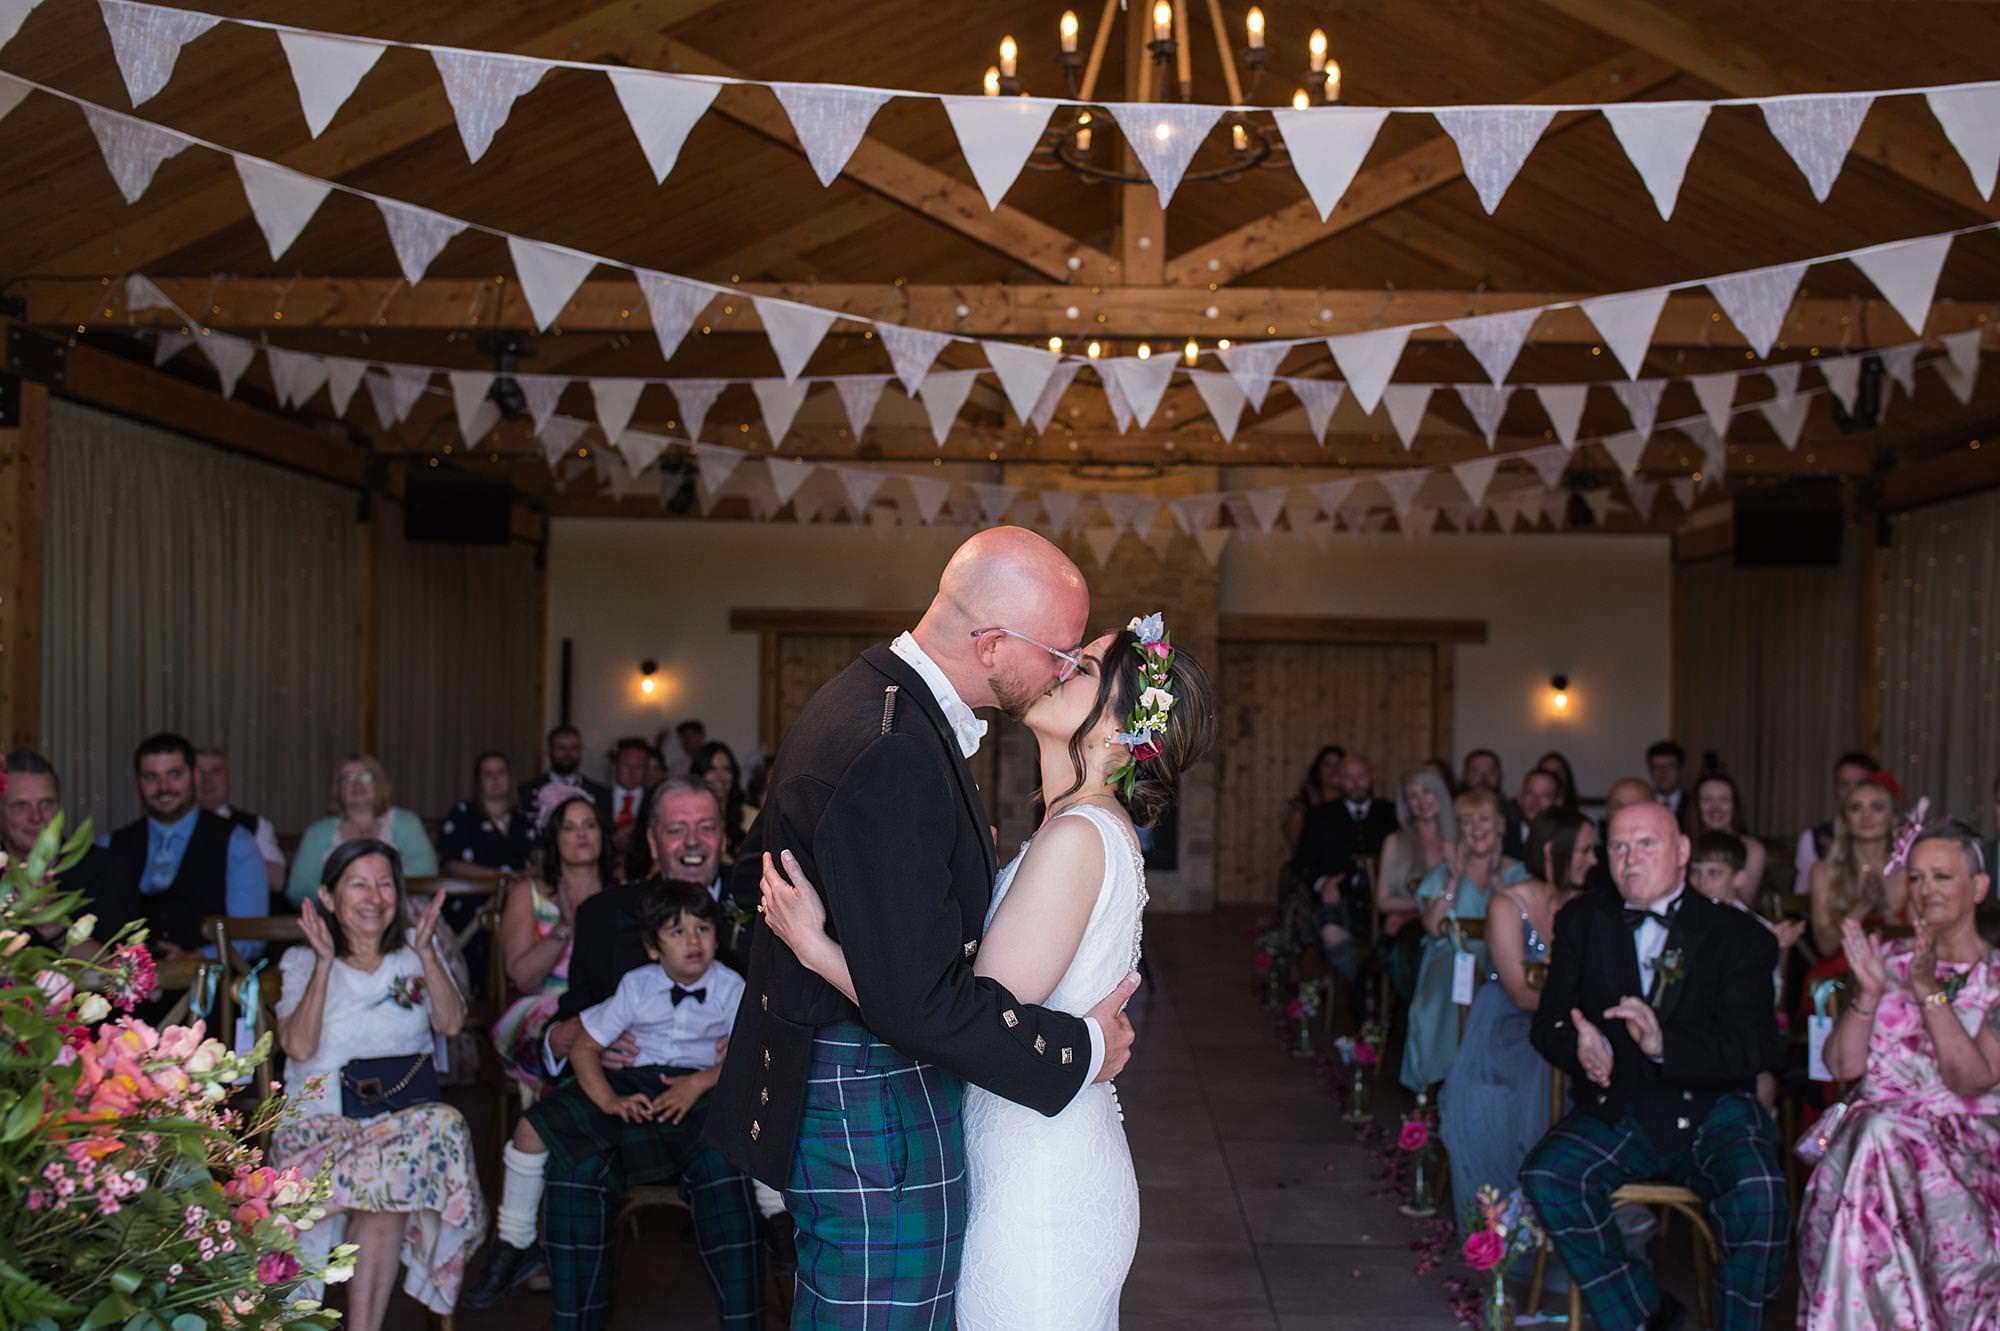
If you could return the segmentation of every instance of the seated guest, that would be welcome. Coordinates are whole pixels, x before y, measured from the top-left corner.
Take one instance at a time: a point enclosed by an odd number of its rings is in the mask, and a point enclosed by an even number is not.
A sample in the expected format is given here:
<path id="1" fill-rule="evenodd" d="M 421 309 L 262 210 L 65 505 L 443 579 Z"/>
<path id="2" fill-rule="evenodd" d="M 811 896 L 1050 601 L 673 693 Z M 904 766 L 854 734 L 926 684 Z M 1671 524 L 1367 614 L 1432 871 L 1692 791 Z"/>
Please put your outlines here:
<path id="1" fill-rule="evenodd" d="M 1322 747 L 1307 768 L 1298 789 L 1288 801 L 1284 823 L 1286 845 L 1295 853 L 1306 818 L 1311 810 L 1337 797 L 1339 790 L 1339 765 L 1346 755 L 1342 746 L 1331 744 Z"/>
<path id="2" fill-rule="evenodd" d="M 1680 821 L 1683 816 L 1684 793 L 1682 783 L 1686 751 L 1675 741 L 1664 739 L 1655 742 L 1647 749 L 1646 760 L 1650 781 L 1652 798 L 1665 807 Z"/>
<path id="3" fill-rule="evenodd" d="M 690 775 L 701 781 L 715 796 L 723 809 L 724 851 L 723 864 L 732 864 L 737 850 L 759 811 L 749 804 L 741 786 L 739 769 L 733 751 L 723 741 L 709 741 L 697 749 L 692 760 Z"/>
<path id="4" fill-rule="evenodd" d="M 45 757 L 31 749 L 17 748 L 4 757 L 4 794 L 0 794 L 0 843 L 9 863 L 24 863 L 46 826 L 63 810 L 58 774 Z M 98 899 L 102 889 L 100 880 L 111 867 L 109 852 L 94 843 L 86 847 L 82 858 L 57 880 L 60 891 L 82 893 L 83 901 L 72 915 L 100 914 L 98 938 L 109 938 Z M 96 940 L 83 940 L 72 949 L 73 955 L 94 956 L 99 946 Z M 65 932 L 64 924 L 56 921 L 40 929 L 44 938 L 53 938 Z M 77 833 L 77 825 L 66 818 L 62 834 L 65 840 Z"/>
<path id="5" fill-rule="evenodd" d="M 701 881 L 711 887 L 711 895 L 720 900 L 725 835 L 721 807 L 707 786 L 697 778 L 683 776 L 671 778 L 653 791 L 646 824 L 650 834 L 636 839 L 625 863 L 625 880 L 635 882 L 655 875 L 689 881 Z M 736 966 L 739 960 L 730 937 L 724 936 L 721 952 L 725 964 Z M 675 858 L 675 864 L 662 865 L 655 857 L 663 844 Z M 671 797 L 672 809 L 661 807 Z"/>
<path id="6" fill-rule="evenodd" d="M 1629 1255 L 1613 1214 L 1612 1193 L 1629 1182 L 1663 1179 L 1691 1188 L 1706 1202 L 1723 1254 L 1714 1278 L 1720 1328 L 1760 1329 L 1781 1282 L 1788 1250 L 1789 1211 L 1774 1122 L 1754 1098 L 1755 1077 L 1780 1056 L 1769 981 L 1778 950 L 1769 933 L 1742 913 L 1717 905 L 1684 886 L 1690 846 L 1663 805 L 1645 799 L 1612 815 L 1608 848 L 1616 893 L 1585 892 L 1557 913 L 1549 970 L 1530 1035 L 1537 1050 L 1570 1077 L 1575 1106 L 1531 1152 L 1521 1171 L 1521 1184 L 1597 1326 L 1609 1331 L 1682 1326 L 1686 1309 L 1659 1288 L 1649 1264 Z"/>
<path id="7" fill-rule="evenodd" d="M 1809 892 L 1813 940 L 1822 959 L 1843 958 L 1839 967 L 1827 970 L 1828 975 L 1846 973 L 1841 942 L 1844 922 L 1851 919 L 1865 926 L 1906 920 L 1907 886 L 1902 867 L 1888 868 L 1901 793 L 1893 777 L 1873 772 L 1852 786 L 1843 802 L 1830 854 L 1813 865 Z"/>
<path id="8" fill-rule="evenodd" d="M 285 885 L 286 859 L 277 841 L 274 825 L 269 818 L 231 805 L 232 775 L 227 754 L 220 748 L 206 746 L 196 749 L 195 764 L 198 803 L 202 808 L 251 832 L 265 866 L 271 893 L 280 893 Z"/>
<path id="9" fill-rule="evenodd" d="M 614 852 L 622 858 L 633 841 L 635 831 L 641 828 L 647 793 L 644 782 L 650 746 L 640 737 L 625 737 L 616 741 L 610 756 L 612 779 L 610 795 Z"/>
<path id="10" fill-rule="evenodd" d="M 333 851 L 350 840 L 373 839 L 397 848 L 405 874 L 424 879 L 438 874 L 438 860 L 420 819 L 411 811 L 393 805 L 393 789 L 384 767 L 371 755 L 356 755 L 343 762 L 337 772 L 328 814 L 308 825 L 296 850 L 286 896 L 299 905 L 316 893 L 322 869 Z"/>
<path id="11" fill-rule="evenodd" d="M 1461 768 L 1460 789 L 1482 788 L 1501 793 L 1503 781 L 1501 760 L 1494 750 L 1487 748 L 1477 748 L 1466 753 Z"/>
<path id="12" fill-rule="evenodd" d="M 609 788 L 579 772 L 584 750 L 581 733 L 575 726 L 565 723 L 550 729 L 547 738 L 548 770 L 523 783 L 519 791 L 519 804 L 526 809 L 537 809 L 540 791 L 546 784 L 559 783 L 581 787 L 593 797 L 607 826 L 611 824 L 613 816 Z"/>
<path id="13" fill-rule="evenodd" d="M 1692 799 L 1683 818 L 1684 829 L 1692 840 L 1707 830 L 1729 833 L 1741 842 L 1745 855 L 1741 881 L 1734 885 L 1734 894 L 1753 907 L 1762 889 L 1768 855 L 1761 842 L 1745 830 L 1745 816 L 1739 790 L 1733 779 L 1711 761 L 1695 783 Z"/>
<path id="14" fill-rule="evenodd" d="M 1384 946 L 1383 964 L 1397 993 L 1407 1002 L 1414 990 L 1423 935 L 1422 929 L 1407 928 L 1419 920 L 1422 908 L 1416 894 L 1419 885 L 1435 867 L 1445 862 L 1459 836 L 1452 799 L 1443 779 L 1432 767 L 1416 767 L 1404 777 L 1396 810 L 1398 826 L 1382 843 L 1378 881 L 1371 886 L 1373 907 L 1380 917 L 1383 939 L 1399 938 L 1400 942 Z"/>
<path id="15" fill-rule="evenodd" d="M 359 1246 L 343 1324 L 359 1331 L 380 1331 L 399 1264 L 405 1268 L 404 1291 L 436 1314 L 453 1312 L 470 1247 L 486 1225 L 486 1204 L 478 1185 L 471 1134 L 461 1112 L 437 1099 L 431 1061 L 437 1036 L 454 1036 L 462 1026 L 466 1008 L 434 944 L 443 895 L 436 895 L 413 927 L 405 924 L 406 881 L 396 847 L 359 837 L 345 842 L 324 859 L 317 894 L 302 904 L 300 922 L 309 947 L 292 947 L 280 958 L 277 1036 L 286 1058 L 290 1111 L 272 1138 L 274 1159 L 312 1174 L 325 1167 L 331 1174 L 330 1216 L 306 1236 L 318 1255 L 343 1241 Z M 396 1096 L 368 1096 L 369 1082 L 406 1087 Z"/>
<path id="16" fill-rule="evenodd" d="M 1608 840 L 1608 831 L 1611 819 L 1622 809 L 1654 800 L 1652 789 L 1645 779 L 1628 777 L 1614 782 L 1607 793 L 1605 801 L 1605 816 L 1600 825 L 1600 841 Z M 1617 891 L 1607 857 L 1599 856 L 1586 883 L 1586 890 L 1610 893 Z"/>
<path id="17" fill-rule="evenodd" d="M 1747 856 L 1743 841 L 1730 832 L 1710 829 L 1694 836 L 1687 878 L 1689 886 L 1712 901 L 1745 912 L 1771 932 L 1779 946 L 1779 959 L 1773 975 L 1774 1005 L 1782 1006 L 1786 964 L 1791 950 L 1807 928 L 1805 920 L 1770 921 L 1755 912 L 1754 893 L 1746 895 L 1743 886 Z M 1757 1096 L 1766 1109 L 1776 1110 L 1776 1068 L 1758 1073 Z"/>
<path id="18" fill-rule="evenodd" d="M 455 878 L 478 879 L 526 871 L 533 846 L 534 828 L 530 813 L 518 806 L 508 758 L 496 751 L 486 751 L 475 760 L 474 796 L 453 805 L 442 820 L 438 851 L 440 861 Z"/>
<path id="19" fill-rule="evenodd" d="M 1836 817 L 1806 829 L 1800 833 L 1795 852 L 1795 877 L 1792 890 L 1797 895 L 1808 895 L 1810 890 L 1810 873 L 1813 865 L 1831 854 L 1835 833 Z M 1857 751 L 1842 754 L 1834 766 L 1834 807 L 1836 811 L 1844 808 L 1847 796 L 1854 786 L 1877 770 L 1880 766 L 1871 755 Z"/>
<path id="20" fill-rule="evenodd" d="M 1553 773 L 1558 779 L 1560 786 L 1557 799 L 1557 806 L 1575 811 L 1580 809 L 1580 798 L 1571 764 L 1565 755 L 1559 751 L 1551 751 L 1541 756 L 1536 765 L 1537 769 Z"/>
<path id="21" fill-rule="evenodd" d="M 1883 944 L 1850 918 L 1842 922 L 1842 940 L 1857 986 L 1824 1049 L 1828 1070 L 1839 1079 L 1861 1081 L 1807 1186 L 1800 1224 L 1801 1331 L 1871 1331 L 1875 1328 L 1957 1331 L 2000 1324 L 2000 1042 L 2000 957 L 1979 930 L 1977 914 L 1991 910 L 1992 878 L 1975 834 L 1953 823 L 1920 832 L 1908 864 L 1916 937 Z"/>
<path id="22" fill-rule="evenodd" d="M 503 907 L 498 939 L 509 979 L 520 992 L 496 1021 L 490 1033 L 508 1074 L 538 1095 L 547 1085 L 541 1051 L 543 1034 L 568 986 L 575 923 L 579 908 L 613 882 L 608 837 L 600 822 L 595 802 L 580 789 L 553 784 L 544 788 L 543 801 L 550 807 L 538 836 L 538 875 L 515 882 Z"/>
<path id="23" fill-rule="evenodd" d="M 193 746 L 180 735 L 162 732 L 144 739 L 134 752 L 134 769 L 144 815 L 99 842 L 110 851 L 96 899 L 99 937 L 108 937 L 129 920 L 145 920 L 149 931 L 147 944 L 156 956 L 170 958 L 212 949 L 204 940 L 203 925 L 209 916 L 261 917 L 268 913 L 270 897 L 264 862 L 249 831 L 198 807 L 196 802 Z M 239 944 L 246 956 L 261 952 L 261 944 Z"/>
<path id="24" fill-rule="evenodd" d="M 679 752 L 678 756 L 670 762 L 679 774 L 690 774 L 694 754 L 707 740 L 705 725 L 701 720 L 690 718 L 679 723 L 674 730 Z"/>
<path id="25" fill-rule="evenodd" d="M 1461 950 L 1468 951 L 1483 965 L 1485 949 L 1481 942 L 1462 939 L 1451 920 L 1487 918 L 1490 893 L 1530 876 L 1520 863 L 1505 857 L 1500 847 L 1502 828 L 1499 798 L 1495 792 L 1481 787 L 1460 793 L 1454 804 L 1459 837 L 1453 852 L 1427 874 L 1417 891 L 1426 939 L 1410 1008 L 1400 1079 L 1410 1090 L 1424 1090 L 1445 1078 L 1458 1048 L 1458 1006 L 1452 999 L 1455 957 Z"/>
<path id="26" fill-rule="evenodd" d="M 504 1151 L 505 1186 L 497 1217 L 497 1239 L 466 1302 L 473 1310 L 497 1304 L 518 1282 L 518 1269 L 535 1260 L 537 1223 L 546 1173 L 552 1166 L 573 1185 L 585 1179 L 639 1175 L 678 1182 L 690 1207 L 703 1266 L 723 1325 L 762 1326 L 764 1278 L 751 1181 L 700 1140 L 720 1062 L 718 1051 L 731 1030 L 745 983 L 715 958 L 717 904 L 700 886 L 654 879 L 634 890 L 640 895 L 635 928 L 651 963 L 626 972 L 611 997 L 579 1013 L 581 1031 L 571 1048 L 576 1077 L 529 1109 Z M 609 1310 L 573 1304 L 574 1291 L 557 1287 L 558 1323 L 602 1325 Z M 550 1244 L 558 1247 L 572 1238 L 562 1207 L 549 1212 Z M 634 1046 L 625 1066 L 607 1068 L 605 1054 L 622 1040 Z M 615 1279 L 607 1261 L 591 1282 L 608 1295 Z"/>
<path id="27" fill-rule="evenodd" d="M 656 787 L 671 775 L 664 757 L 657 743 L 647 746 L 644 786 L 649 790 Z"/>
<path id="28" fill-rule="evenodd" d="M 1488 906 L 1486 928 L 1488 980 L 1479 990 L 1467 1017 L 1463 1038 L 1439 1097 L 1441 1134 L 1451 1166 L 1453 1198 L 1471 1198 L 1480 1187 L 1491 1184 L 1505 1196 L 1515 1189 L 1522 1161 L 1550 1127 L 1548 1067 L 1528 1039 L 1541 991 L 1529 981 L 1529 966 L 1546 964 L 1556 915 L 1579 891 L 1596 854 L 1596 828 L 1582 814 L 1551 809 L 1539 815 L 1529 835 L 1529 863 L 1538 874 L 1494 892 Z"/>
<path id="29" fill-rule="evenodd" d="M 1294 872 L 1320 902 L 1316 923 L 1330 962 L 1345 979 L 1353 980 L 1361 957 L 1353 936 L 1366 931 L 1366 893 L 1370 886 L 1355 876 L 1355 856 L 1380 856 L 1384 842 L 1398 827 L 1394 806 L 1373 796 L 1371 763 L 1364 757 L 1350 754 L 1340 761 L 1338 797 L 1318 804 L 1307 814 L 1293 859 Z"/>
<path id="30" fill-rule="evenodd" d="M 1559 805 L 1560 778 L 1554 773 L 1538 768 L 1530 771 L 1524 776 L 1506 832 L 1507 842 L 1504 848 L 1506 853 L 1527 863 L 1525 857 L 1525 841 L 1534 821 L 1544 812 Z"/>

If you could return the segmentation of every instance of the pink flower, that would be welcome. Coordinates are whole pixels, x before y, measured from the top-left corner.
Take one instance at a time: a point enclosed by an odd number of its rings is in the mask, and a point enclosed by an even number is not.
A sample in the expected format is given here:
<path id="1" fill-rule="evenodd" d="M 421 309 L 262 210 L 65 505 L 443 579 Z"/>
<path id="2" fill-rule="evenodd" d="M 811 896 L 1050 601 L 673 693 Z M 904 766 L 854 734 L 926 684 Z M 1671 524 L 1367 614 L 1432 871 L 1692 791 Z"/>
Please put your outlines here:
<path id="1" fill-rule="evenodd" d="M 1411 1118 L 1404 1121 L 1398 1134 L 1398 1145 L 1404 1152 L 1415 1152 L 1424 1149 L 1430 1141 L 1430 1131 L 1427 1124 L 1420 1119 Z"/>
<path id="2" fill-rule="evenodd" d="M 1357 1064 L 1367 1066 L 1375 1065 L 1379 1059 L 1379 1053 L 1372 1043 L 1364 1039 L 1357 1042 L 1354 1047 L 1354 1060 Z"/>
<path id="3" fill-rule="evenodd" d="M 1469 1235 L 1463 1243 L 1462 1254 L 1467 1264 L 1475 1270 L 1483 1272 L 1490 1270 L 1503 1259 L 1505 1248 L 1504 1240 L 1494 1230 L 1484 1229 Z"/>
<path id="4" fill-rule="evenodd" d="M 38 1212 L 44 1209 L 46 1202 L 46 1194 L 40 1189 L 29 1189 L 26 1198 L 27 1209 L 32 1212 Z"/>
<path id="5" fill-rule="evenodd" d="M 300 1268 L 297 1259 L 287 1252 L 273 1251 L 265 1254 L 259 1259 L 256 1269 L 257 1277 L 261 1284 L 270 1285 L 283 1283 L 297 1278 Z"/>
<path id="6" fill-rule="evenodd" d="M 1286 1010 L 1288 1018 L 1296 1020 L 1304 1017 L 1304 1006 L 1302 1000 L 1295 997 L 1289 1003 Z"/>
<path id="7" fill-rule="evenodd" d="M 1272 969 L 1274 962 L 1269 952 L 1261 949 L 1254 955 L 1253 963 L 1256 970 L 1260 972 L 1266 972 Z"/>
<path id="8" fill-rule="evenodd" d="M 1163 658 L 1171 656 L 1173 650 L 1170 644 L 1164 641 L 1158 641 L 1148 645 L 1148 649 L 1153 655 Z"/>
<path id="9" fill-rule="evenodd" d="M 184 1063 L 202 1044 L 205 1031 L 205 1023 L 198 1020 L 191 1026 L 172 1026 L 159 1032 L 155 1052 L 160 1058 Z"/>
<path id="10" fill-rule="evenodd" d="M 1139 761 L 1153 761 L 1161 756 L 1162 750 L 1155 744 L 1149 742 L 1136 746 L 1132 751 L 1134 758 Z"/>

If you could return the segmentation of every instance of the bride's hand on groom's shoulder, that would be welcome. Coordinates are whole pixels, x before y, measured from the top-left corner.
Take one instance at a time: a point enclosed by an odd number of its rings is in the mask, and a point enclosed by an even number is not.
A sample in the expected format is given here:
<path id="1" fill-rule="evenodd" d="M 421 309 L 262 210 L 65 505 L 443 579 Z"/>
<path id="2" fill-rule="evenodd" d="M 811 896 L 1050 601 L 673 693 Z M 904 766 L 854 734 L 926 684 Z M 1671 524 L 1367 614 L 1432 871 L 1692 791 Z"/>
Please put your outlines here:
<path id="1" fill-rule="evenodd" d="M 1098 1071 L 1096 1081 L 1109 1081 L 1121 1073 L 1130 1059 L 1136 1033 L 1124 1008 L 1140 984 L 1140 976 L 1135 972 L 1130 974 L 1085 1015 L 1098 1023 L 1104 1039 L 1104 1060 Z"/>
<path id="2" fill-rule="evenodd" d="M 782 853 L 782 863 L 767 852 L 763 855 L 760 910 L 770 928 L 796 953 L 801 953 L 801 946 L 825 934 L 826 913 L 823 901 L 793 855 L 787 851 Z"/>

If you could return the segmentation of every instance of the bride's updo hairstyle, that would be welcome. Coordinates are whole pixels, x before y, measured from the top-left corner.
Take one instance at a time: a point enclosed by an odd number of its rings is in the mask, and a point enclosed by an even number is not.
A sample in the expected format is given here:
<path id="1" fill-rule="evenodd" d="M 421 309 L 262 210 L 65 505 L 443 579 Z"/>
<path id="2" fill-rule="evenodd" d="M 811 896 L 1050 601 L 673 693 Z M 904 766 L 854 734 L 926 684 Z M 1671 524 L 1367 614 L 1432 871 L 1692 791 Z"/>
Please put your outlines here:
<path id="1" fill-rule="evenodd" d="M 1213 688 L 1205 669 L 1177 644 L 1168 671 L 1168 689 L 1174 700 L 1164 725 L 1151 744 L 1156 755 L 1139 760 L 1130 792 L 1116 791 L 1137 825 L 1151 828 L 1172 804 L 1181 776 L 1211 750 L 1216 732 Z M 1074 785 L 1047 800 L 1051 807 L 1081 790 L 1085 781 L 1084 747 L 1104 717 L 1125 718 L 1133 714 L 1148 683 L 1141 669 L 1140 638 L 1129 629 L 1118 633 L 1104 654 L 1094 705 L 1067 743 L 1075 775 Z"/>

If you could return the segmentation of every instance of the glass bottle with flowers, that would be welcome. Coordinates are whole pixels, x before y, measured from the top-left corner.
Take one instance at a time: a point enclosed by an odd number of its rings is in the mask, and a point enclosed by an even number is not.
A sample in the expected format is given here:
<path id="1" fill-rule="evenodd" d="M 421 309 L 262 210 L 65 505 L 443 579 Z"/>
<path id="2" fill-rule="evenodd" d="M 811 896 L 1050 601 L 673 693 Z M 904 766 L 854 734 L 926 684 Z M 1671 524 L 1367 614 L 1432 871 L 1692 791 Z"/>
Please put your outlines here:
<path id="1" fill-rule="evenodd" d="M 1325 976 L 1302 982 L 1297 995 L 1288 1006 L 1287 1016 L 1295 1025 L 1293 1054 L 1299 1057 L 1312 1057 L 1316 1052 L 1311 1029 L 1323 1008 L 1329 983 Z"/>
<path id="2" fill-rule="evenodd" d="M 1343 1117 L 1346 1122 L 1356 1125 L 1374 1121 L 1370 1110 L 1371 1080 L 1381 1060 L 1381 1052 L 1386 1041 L 1386 1031 L 1379 1020 L 1371 1020 L 1363 1025 L 1358 1036 L 1342 1038 L 1336 1043 L 1348 1072 L 1347 1110 Z"/>
<path id="3" fill-rule="evenodd" d="M 1514 1331 L 1515 1316 L 1505 1285 L 1505 1273 L 1515 1259 L 1540 1247 L 1542 1236 L 1531 1211 L 1519 1189 L 1504 1198 L 1495 1186 L 1484 1185 L 1467 1204 L 1460 1229 L 1464 1234 L 1462 1257 L 1470 1268 L 1488 1277 L 1489 1283 L 1482 1305 L 1481 1331 Z"/>
<path id="4" fill-rule="evenodd" d="M 1414 1218 L 1427 1218 L 1435 1215 L 1437 1209 L 1435 1171 L 1437 1154 L 1436 1127 L 1427 1092 L 1418 1092 L 1415 1105 L 1403 1118 L 1398 1135 L 1398 1146 L 1407 1158 L 1409 1174 L 1406 1200 L 1399 1208 L 1404 1215 Z"/>

